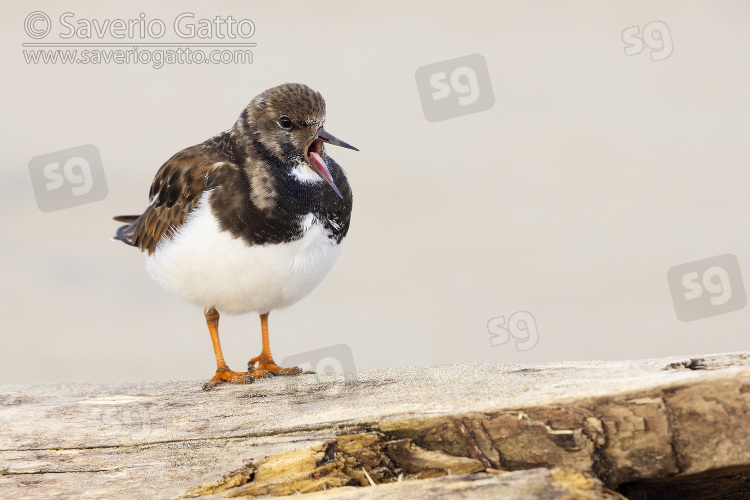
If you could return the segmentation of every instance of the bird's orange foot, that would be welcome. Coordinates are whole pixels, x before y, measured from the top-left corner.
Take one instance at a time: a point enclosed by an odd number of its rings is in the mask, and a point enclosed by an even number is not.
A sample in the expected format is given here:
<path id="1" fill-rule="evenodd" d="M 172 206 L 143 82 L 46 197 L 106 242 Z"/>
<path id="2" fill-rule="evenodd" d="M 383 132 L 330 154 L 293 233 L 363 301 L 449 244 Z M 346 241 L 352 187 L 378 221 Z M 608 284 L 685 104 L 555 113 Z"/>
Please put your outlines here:
<path id="1" fill-rule="evenodd" d="M 248 371 L 249 375 L 255 378 L 266 378 L 274 376 L 289 376 L 298 375 L 312 372 L 304 372 L 300 367 L 284 368 L 275 363 L 273 359 L 267 360 L 260 360 L 260 356 L 252 359 L 248 362 Z M 257 361 L 258 366 L 254 365 Z"/>
<path id="2" fill-rule="evenodd" d="M 214 376 L 207 382 L 203 386 L 203 390 L 209 390 L 221 383 L 248 384 L 254 382 L 255 378 L 248 373 L 244 372 L 236 372 L 228 369 L 217 370 Z"/>

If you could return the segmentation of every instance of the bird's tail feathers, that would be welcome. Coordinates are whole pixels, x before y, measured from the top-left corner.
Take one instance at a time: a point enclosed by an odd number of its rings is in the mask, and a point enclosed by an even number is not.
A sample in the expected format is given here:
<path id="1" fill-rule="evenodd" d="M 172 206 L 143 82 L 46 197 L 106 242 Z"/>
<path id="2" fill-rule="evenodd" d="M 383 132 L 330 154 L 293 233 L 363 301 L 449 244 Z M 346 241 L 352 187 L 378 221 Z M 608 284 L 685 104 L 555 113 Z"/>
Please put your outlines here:
<path id="1" fill-rule="evenodd" d="M 134 215 L 128 215 L 124 216 L 117 216 L 113 219 L 128 224 L 118 228 L 116 234 L 113 239 L 121 241 L 131 246 L 135 246 L 134 239 L 133 237 L 137 222 L 140 216 Z"/>
<path id="2" fill-rule="evenodd" d="M 114 220 L 120 222 L 128 223 L 129 224 L 133 222 L 137 219 L 138 219 L 139 215 L 119 215 L 121 216 L 117 216 L 113 217 Z"/>

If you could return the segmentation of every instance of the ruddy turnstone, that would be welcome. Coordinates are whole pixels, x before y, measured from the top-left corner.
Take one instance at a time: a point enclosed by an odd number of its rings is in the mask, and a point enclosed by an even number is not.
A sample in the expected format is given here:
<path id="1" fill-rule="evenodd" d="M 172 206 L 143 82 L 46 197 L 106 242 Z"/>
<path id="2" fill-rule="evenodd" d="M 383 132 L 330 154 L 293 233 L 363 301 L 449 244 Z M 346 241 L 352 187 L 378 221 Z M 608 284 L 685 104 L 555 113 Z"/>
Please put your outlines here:
<path id="1" fill-rule="evenodd" d="M 165 288 L 180 297 L 203 307 L 217 362 L 216 372 L 204 388 L 210 388 L 221 382 L 250 383 L 257 377 L 300 374 L 300 368 L 282 368 L 273 361 L 268 338 L 268 316 L 271 311 L 292 305 L 310 293 L 329 272 L 337 259 L 349 228 L 352 205 L 352 192 L 343 170 L 326 152 L 324 144 L 330 144 L 358 150 L 324 130 L 325 102 L 321 94 L 302 84 L 284 84 L 267 90 L 253 99 L 230 129 L 172 156 L 159 170 L 150 189 L 150 204 L 140 216 L 119 216 L 114 219 L 128 224 L 117 229 L 116 238 L 147 253 L 146 268 L 150 275 Z M 231 314 L 259 312 L 262 332 L 262 353 L 249 361 L 248 372 L 231 371 L 224 360 L 218 335 L 219 311 Z"/>

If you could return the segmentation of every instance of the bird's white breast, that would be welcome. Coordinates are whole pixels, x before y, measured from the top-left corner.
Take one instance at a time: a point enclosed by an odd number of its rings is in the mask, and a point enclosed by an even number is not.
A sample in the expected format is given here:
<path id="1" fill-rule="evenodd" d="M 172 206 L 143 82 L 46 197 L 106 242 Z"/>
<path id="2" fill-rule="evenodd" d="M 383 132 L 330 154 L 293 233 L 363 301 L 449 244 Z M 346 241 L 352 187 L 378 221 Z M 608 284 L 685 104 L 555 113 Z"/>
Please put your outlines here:
<path id="1" fill-rule="evenodd" d="M 298 181 L 304 184 L 323 183 L 323 179 L 308 166 L 302 163 L 298 163 L 291 171 L 292 176 Z"/>
<path id="2" fill-rule="evenodd" d="M 232 314 L 255 312 L 263 313 L 291 305 L 310 293 L 326 276 L 339 256 L 342 246 L 329 237 L 325 227 L 310 213 L 300 222 L 305 234 L 300 239 L 286 243 L 249 246 L 243 239 L 233 237 L 230 232 L 221 230 L 211 210 L 207 192 L 203 195 L 199 207 L 190 214 L 186 222 L 172 238 L 160 241 L 156 250 L 146 261 L 146 269 L 157 282 L 183 299 L 205 307 L 214 307 L 220 311 Z"/>

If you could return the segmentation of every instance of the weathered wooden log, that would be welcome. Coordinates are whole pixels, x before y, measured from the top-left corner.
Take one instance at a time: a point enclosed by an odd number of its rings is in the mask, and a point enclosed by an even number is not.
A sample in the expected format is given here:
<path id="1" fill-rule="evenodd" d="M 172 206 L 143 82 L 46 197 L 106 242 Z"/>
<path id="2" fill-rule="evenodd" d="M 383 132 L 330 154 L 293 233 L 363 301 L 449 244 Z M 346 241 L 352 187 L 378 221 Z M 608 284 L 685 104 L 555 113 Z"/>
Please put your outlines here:
<path id="1" fill-rule="evenodd" d="M 582 362 L 535 365 L 460 365 L 363 372 L 346 376 L 310 375 L 264 379 L 242 386 L 221 386 L 206 393 L 199 382 L 104 385 L 45 385 L 0 387 L 0 498 L 48 498 L 59 495 L 93 498 L 205 498 L 281 496 L 301 493 L 313 498 L 478 498 L 718 498 L 750 490 L 750 354 L 739 354 L 620 362 Z"/>

